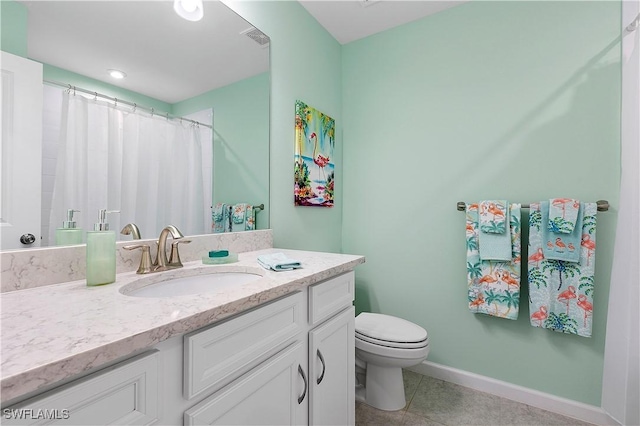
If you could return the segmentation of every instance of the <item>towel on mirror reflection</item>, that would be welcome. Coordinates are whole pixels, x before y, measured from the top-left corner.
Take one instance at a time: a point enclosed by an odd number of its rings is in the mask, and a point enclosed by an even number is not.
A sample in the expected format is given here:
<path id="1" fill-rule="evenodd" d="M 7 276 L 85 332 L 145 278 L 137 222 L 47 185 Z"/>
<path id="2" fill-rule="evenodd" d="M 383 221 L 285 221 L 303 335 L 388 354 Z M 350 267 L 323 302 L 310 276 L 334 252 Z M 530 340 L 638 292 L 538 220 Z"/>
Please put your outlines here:
<path id="1" fill-rule="evenodd" d="M 519 311 L 521 247 L 521 230 L 520 219 L 521 205 L 513 203 L 509 207 L 508 215 L 509 221 L 509 232 L 505 233 L 509 238 L 510 255 L 508 261 L 491 260 L 481 259 L 479 248 L 480 243 L 479 237 L 482 233 L 479 229 L 478 204 L 467 205 L 466 216 L 466 252 L 468 287 L 468 305 L 471 312 L 478 313 L 510 319 L 517 320 Z"/>
<path id="2" fill-rule="evenodd" d="M 483 214 L 492 216 L 488 209 L 491 204 L 494 217 L 500 217 L 499 210 L 496 206 L 496 200 L 493 200 L 480 202 L 477 206 L 476 215 L 478 218 L 478 223 L 480 227 L 478 235 L 479 253 L 480 259 L 485 260 L 492 260 L 511 261 L 512 257 L 512 240 L 510 232 L 506 232 L 510 219 L 509 210 L 503 206 L 507 206 L 507 202 L 503 200 L 497 202 L 503 203 L 502 219 L 505 223 L 501 226 L 506 231 L 502 233 L 491 233 L 483 232 L 479 217 Z M 490 229 L 499 229 L 500 225 L 484 225 Z"/>
<path id="3" fill-rule="evenodd" d="M 556 233 L 550 232 L 547 226 L 542 226 L 540 230 L 540 234 L 543 244 L 542 248 L 546 259 L 559 260 L 570 262 L 580 262 L 580 247 L 582 232 L 582 228 L 584 205 L 579 203 L 578 209 L 580 213 L 577 218 L 576 225 L 571 234 Z M 541 217 L 541 223 L 544 224 L 550 223 L 549 217 L 552 208 L 549 201 L 541 201 L 539 204 L 539 210 Z"/>
<path id="4" fill-rule="evenodd" d="M 213 233 L 222 233 L 231 231 L 230 214 L 230 205 L 223 203 L 217 203 L 214 207 L 212 211 L 212 227 Z"/>
<path id="5" fill-rule="evenodd" d="M 283 253 L 272 253 L 274 254 L 261 255 L 257 257 L 257 260 L 260 265 L 266 269 L 277 271 L 283 271 L 297 269 L 302 267 L 301 262 L 297 260 L 289 258 Z"/>
<path id="6" fill-rule="evenodd" d="M 576 222 L 579 216 L 579 210 L 580 204 L 579 200 L 564 198 L 555 198 L 549 200 L 548 225 L 548 230 L 551 232 L 561 234 L 571 234 L 577 226 L 580 230 L 580 225 Z"/>
<path id="7" fill-rule="evenodd" d="M 581 238 L 576 249 L 579 253 L 579 262 L 570 262 L 547 258 L 543 246 L 547 242 L 543 235 L 547 229 L 544 211 L 541 205 L 548 202 L 544 201 L 530 205 L 530 215 L 528 273 L 530 321 L 532 326 L 550 329 L 555 331 L 587 337 L 591 337 L 592 331 L 593 299 L 595 270 L 596 226 L 596 217 L 597 207 L 596 203 L 581 203 L 579 221 Z"/>
<path id="8" fill-rule="evenodd" d="M 486 200 L 479 203 L 479 223 L 481 232 L 493 234 L 505 234 L 507 227 L 507 216 L 506 212 L 507 200 Z"/>
<path id="9" fill-rule="evenodd" d="M 245 230 L 249 231 L 255 229 L 255 211 L 252 205 L 247 204 L 246 210 L 245 221 Z"/>
<path id="10" fill-rule="evenodd" d="M 246 230 L 246 221 L 247 203 L 239 203 L 234 205 L 233 204 L 231 211 L 232 211 L 231 230 L 233 232 L 238 232 Z"/>

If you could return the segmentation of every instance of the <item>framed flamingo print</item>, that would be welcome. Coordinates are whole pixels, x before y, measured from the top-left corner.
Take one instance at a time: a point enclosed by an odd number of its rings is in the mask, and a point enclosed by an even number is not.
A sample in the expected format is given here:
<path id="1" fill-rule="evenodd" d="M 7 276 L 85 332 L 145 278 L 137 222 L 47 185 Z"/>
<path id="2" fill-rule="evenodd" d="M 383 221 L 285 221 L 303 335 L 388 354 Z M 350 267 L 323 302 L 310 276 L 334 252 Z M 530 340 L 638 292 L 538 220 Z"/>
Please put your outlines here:
<path id="1" fill-rule="evenodd" d="M 296 206 L 332 207 L 334 203 L 334 184 L 335 180 L 334 169 L 335 120 L 330 117 L 298 100 L 295 107 L 295 139 L 294 162 L 294 198 Z"/>

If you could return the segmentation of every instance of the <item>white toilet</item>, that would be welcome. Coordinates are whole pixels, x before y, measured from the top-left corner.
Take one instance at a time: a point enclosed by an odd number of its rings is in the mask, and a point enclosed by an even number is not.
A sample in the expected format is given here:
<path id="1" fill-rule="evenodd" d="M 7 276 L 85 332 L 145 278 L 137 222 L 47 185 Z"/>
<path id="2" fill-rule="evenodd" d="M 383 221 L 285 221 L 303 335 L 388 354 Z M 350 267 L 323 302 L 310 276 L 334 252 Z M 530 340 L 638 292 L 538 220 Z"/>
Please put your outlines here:
<path id="1" fill-rule="evenodd" d="M 355 319 L 356 400 L 381 410 L 393 411 L 402 409 L 406 404 L 402 372 L 402 368 L 413 366 L 418 364 L 425 360 L 429 352 L 429 344 L 427 331 L 418 325 L 406 320 L 388 315 L 362 312 Z"/>

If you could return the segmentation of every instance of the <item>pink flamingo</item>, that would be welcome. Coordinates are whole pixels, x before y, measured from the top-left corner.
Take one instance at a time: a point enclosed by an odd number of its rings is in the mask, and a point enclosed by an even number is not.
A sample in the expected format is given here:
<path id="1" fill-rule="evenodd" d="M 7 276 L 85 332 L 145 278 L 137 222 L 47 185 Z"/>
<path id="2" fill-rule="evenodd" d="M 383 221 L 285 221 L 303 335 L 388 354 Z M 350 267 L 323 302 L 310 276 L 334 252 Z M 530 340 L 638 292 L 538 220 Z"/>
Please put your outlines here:
<path id="1" fill-rule="evenodd" d="M 540 307 L 538 311 L 534 312 L 531 316 L 531 320 L 536 321 L 538 321 L 538 326 L 541 327 L 542 325 L 542 321 L 543 321 L 548 318 L 547 311 L 547 307 L 543 305 L 543 306 Z"/>
<path id="2" fill-rule="evenodd" d="M 589 266 L 589 262 L 592 252 L 593 251 L 594 251 L 596 247 L 596 243 L 590 239 L 590 235 L 586 234 L 583 234 L 582 237 L 581 246 L 585 247 L 588 251 L 587 256 L 587 266 Z"/>
<path id="3" fill-rule="evenodd" d="M 560 250 L 558 251 L 562 252 L 565 250 L 563 249 L 567 247 L 566 246 L 562 240 L 561 238 L 556 238 L 555 244 Z"/>
<path id="4" fill-rule="evenodd" d="M 490 203 L 488 207 L 488 210 L 493 216 L 494 221 L 496 216 L 500 216 L 504 217 L 504 213 L 493 203 Z"/>
<path id="5" fill-rule="evenodd" d="M 554 246 L 552 242 L 550 241 L 548 241 L 547 244 L 547 246 L 549 250 L 553 250 Z"/>
<path id="6" fill-rule="evenodd" d="M 472 307 L 476 307 L 476 311 L 478 311 L 480 306 L 485 303 L 483 293 L 479 293 L 476 298 L 476 299 L 470 302 L 469 306 Z"/>
<path id="7" fill-rule="evenodd" d="M 568 246 L 568 248 L 570 252 L 574 252 L 575 250 L 575 246 L 571 243 L 569 243 Z"/>
<path id="8" fill-rule="evenodd" d="M 565 218 L 565 211 L 566 203 L 570 202 L 575 200 L 564 198 L 557 198 L 552 200 L 552 205 L 558 207 L 562 207 L 563 219 Z"/>
<path id="9" fill-rule="evenodd" d="M 542 249 L 543 248 L 538 248 L 536 253 L 532 254 L 534 255 L 529 256 L 528 261 L 530 262 L 534 262 L 536 263 L 536 267 L 539 267 L 539 262 L 544 259 L 544 255 Z"/>
<path id="10" fill-rule="evenodd" d="M 515 279 L 512 276 L 508 271 L 504 271 L 502 275 L 502 281 L 506 283 L 508 287 L 509 286 L 519 287 L 519 282 Z"/>
<path id="11" fill-rule="evenodd" d="M 319 167 L 322 172 L 324 180 L 326 184 L 326 176 L 324 172 L 324 167 L 328 164 L 330 160 L 329 158 L 317 153 L 317 147 L 318 143 L 317 136 L 315 132 L 310 135 L 310 139 L 314 140 L 314 149 L 312 154 L 314 163 Z"/>
<path id="12" fill-rule="evenodd" d="M 593 308 L 592 304 L 588 301 L 586 295 L 580 294 L 578 297 L 577 305 L 582 309 L 584 310 L 584 327 L 586 327 L 587 316 L 592 315 Z"/>
<path id="13" fill-rule="evenodd" d="M 479 279 L 478 284 L 485 283 L 491 284 L 497 282 L 498 280 L 494 277 L 491 275 L 484 275 Z"/>
<path id="14" fill-rule="evenodd" d="M 575 290 L 575 286 L 569 286 L 567 290 L 561 293 L 557 296 L 557 300 L 562 303 L 566 304 L 567 310 L 566 309 L 567 316 L 569 313 L 569 306 L 570 300 L 576 298 Z"/>

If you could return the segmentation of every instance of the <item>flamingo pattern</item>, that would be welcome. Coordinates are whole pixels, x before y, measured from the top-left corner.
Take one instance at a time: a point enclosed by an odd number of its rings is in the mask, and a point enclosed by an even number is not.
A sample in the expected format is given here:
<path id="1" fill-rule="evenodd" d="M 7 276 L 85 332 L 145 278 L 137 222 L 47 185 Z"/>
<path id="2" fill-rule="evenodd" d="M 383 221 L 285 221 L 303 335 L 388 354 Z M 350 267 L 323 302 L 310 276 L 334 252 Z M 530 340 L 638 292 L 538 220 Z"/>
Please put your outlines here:
<path id="1" fill-rule="evenodd" d="M 506 207 L 508 204 L 504 201 L 502 210 L 490 205 L 496 202 L 467 204 L 465 234 L 467 242 L 468 305 L 471 312 L 478 313 L 510 319 L 517 319 L 519 310 L 521 245 L 520 240 L 521 231 L 520 226 L 520 204 L 511 204 L 507 215 Z M 505 222 L 504 228 L 509 230 L 512 251 L 511 261 L 493 260 L 481 260 L 479 249 L 479 236 L 480 232 L 479 217 L 481 211 L 488 215 L 490 220 L 502 218 Z M 504 217 L 508 218 L 508 225 Z"/>
<path id="2" fill-rule="evenodd" d="M 491 200 L 487 201 L 481 201 L 479 204 L 479 222 L 481 231 L 487 233 L 493 233 L 502 234 L 506 232 L 506 207 L 507 203 L 506 200 Z"/>
<path id="3" fill-rule="evenodd" d="M 574 230 L 579 239 L 574 243 L 569 242 L 567 234 L 548 235 L 547 219 L 550 206 L 547 202 L 533 203 L 530 207 L 529 254 L 528 263 L 529 292 L 530 324 L 533 326 L 591 338 L 592 332 L 593 298 L 595 263 L 595 223 L 597 207 L 595 203 L 586 203 L 576 206 L 576 200 L 565 201 L 565 214 L 569 214 L 570 207 L 577 207 L 581 210 L 577 222 L 581 227 Z M 546 245 L 553 245 L 553 253 L 558 256 L 558 250 L 562 250 L 567 255 L 572 252 L 578 261 L 559 260 L 556 256 L 550 257 Z"/>
<path id="4" fill-rule="evenodd" d="M 578 225 L 577 220 L 579 213 L 580 202 L 578 200 L 567 198 L 556 198 L 549 200 L 549 217 L 548 230 L 557 233 L 569 234 L 573 232 L 574 228 Z"/>

